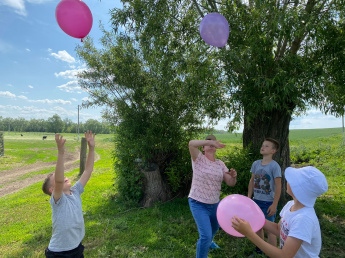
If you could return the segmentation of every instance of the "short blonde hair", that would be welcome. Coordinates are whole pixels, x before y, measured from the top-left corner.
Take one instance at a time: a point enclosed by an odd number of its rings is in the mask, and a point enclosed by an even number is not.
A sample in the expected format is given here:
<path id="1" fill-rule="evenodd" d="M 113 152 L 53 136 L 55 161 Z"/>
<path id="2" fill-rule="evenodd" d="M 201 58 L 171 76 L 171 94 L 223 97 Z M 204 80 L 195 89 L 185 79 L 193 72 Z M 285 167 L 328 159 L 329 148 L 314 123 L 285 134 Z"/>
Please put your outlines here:
<path id="1" fill-rule="evenodd" d="M 42 187 L 42 191 L 46 194 L 51 196 L 51 192 L 49 190 L 52 185 L 50 181 L 51 177 L 53 174 L 54 173 L 50 173 L 46 178 L 43 183 Z"/>

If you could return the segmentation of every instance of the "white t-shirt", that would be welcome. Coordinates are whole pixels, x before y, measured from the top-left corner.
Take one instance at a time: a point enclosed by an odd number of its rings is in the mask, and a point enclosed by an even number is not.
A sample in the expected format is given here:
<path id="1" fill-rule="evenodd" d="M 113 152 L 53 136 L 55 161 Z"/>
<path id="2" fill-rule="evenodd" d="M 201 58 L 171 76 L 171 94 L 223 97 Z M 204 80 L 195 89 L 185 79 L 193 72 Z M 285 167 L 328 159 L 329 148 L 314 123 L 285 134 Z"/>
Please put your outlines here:
<path id="1" fill-rule="evenodd" d="M 57 252 L 68 251 L 76 248 L 81 242 L 85 235 L 85 229 L 82 208 L 82 203 L 80 195 L 84 192 L 84 188 L 80 183 L 79 180 L 75 185 L 71 187 L 71 195 L 67 195 L 63 193 L 60 199 L 55 203 L 53 195 L 51 195 L 50 202 L 52 209 L 52 237 L 48 247 L 50 251 Z"/>
<path id="2" fill-rule="evenodd" d="M 280 213 L 281 218 L 280 241 L 280 248 L 283 247 L 287 237 L 293 237 L 298 239 L 303 240 L 302 244 L 298 251 L 294 257 L 297 258 L 308 258 L 306 257 L 314 258 L 319 257 L 320 252 L 322 243 L 321 238 L 321 233 L 320 228 L 319 221 L 316 215 L 314 208 L 306 207 L 293 212 L 290 211 L 290 208 L 294 205 L 294 201 L 292 200 L 285 205 Z"/>

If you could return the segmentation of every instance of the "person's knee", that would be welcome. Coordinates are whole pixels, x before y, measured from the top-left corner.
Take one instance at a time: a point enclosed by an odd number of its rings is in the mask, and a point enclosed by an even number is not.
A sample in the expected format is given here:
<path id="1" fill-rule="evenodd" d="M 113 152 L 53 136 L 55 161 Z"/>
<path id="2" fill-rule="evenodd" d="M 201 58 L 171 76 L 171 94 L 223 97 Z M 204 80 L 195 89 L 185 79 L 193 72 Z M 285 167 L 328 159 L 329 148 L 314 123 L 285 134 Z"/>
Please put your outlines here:
<path id="1" fill-rule="evenodd" d="M 211 231 L 210 233 L 206 233 L 200 234 L 200 241 L 205 242 L 203 243 L 208 243 L 208 241 L 211 245 L 212 240 L 212 236 Z"/>

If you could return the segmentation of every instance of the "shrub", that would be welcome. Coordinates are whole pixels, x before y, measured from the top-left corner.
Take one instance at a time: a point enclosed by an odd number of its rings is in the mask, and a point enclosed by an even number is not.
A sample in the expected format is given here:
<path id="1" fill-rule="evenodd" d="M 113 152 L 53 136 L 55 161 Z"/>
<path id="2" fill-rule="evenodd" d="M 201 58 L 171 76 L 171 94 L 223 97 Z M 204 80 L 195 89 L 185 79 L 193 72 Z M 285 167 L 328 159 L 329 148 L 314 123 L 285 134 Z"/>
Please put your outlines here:
<path id="1" fill-rule="evenodd" d="M 248 184 L 251 177 L 250 168 L 251 170 L 252 163 L 256 160 L 261 158 L 260 153 L 256 154 L 251 153 L 249 148 L 241 148 L 235 147 L 227 153 L 222 157 L 220 159 L 224 161 L 225 165 L 229 168 L 234 168 L 237 172 L 237 182 L 235 187 L 230 187 L 223 182 L 222 189 L 222 194 L 227 195 L 234 193 L 241 194 L 247 196 L 248 190 Z"/>

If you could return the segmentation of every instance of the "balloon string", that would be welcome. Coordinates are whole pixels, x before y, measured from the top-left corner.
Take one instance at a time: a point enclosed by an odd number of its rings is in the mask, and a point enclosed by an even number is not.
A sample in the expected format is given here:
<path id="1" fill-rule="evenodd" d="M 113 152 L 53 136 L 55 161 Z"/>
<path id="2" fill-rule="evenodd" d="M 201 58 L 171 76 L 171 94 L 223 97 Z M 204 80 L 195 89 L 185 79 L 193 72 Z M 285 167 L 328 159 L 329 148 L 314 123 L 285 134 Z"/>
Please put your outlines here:
<path id="1" fill-rule="evenodd" d="M 83 42 L 83 38 L 81 38 L 81 42 Z"/>

